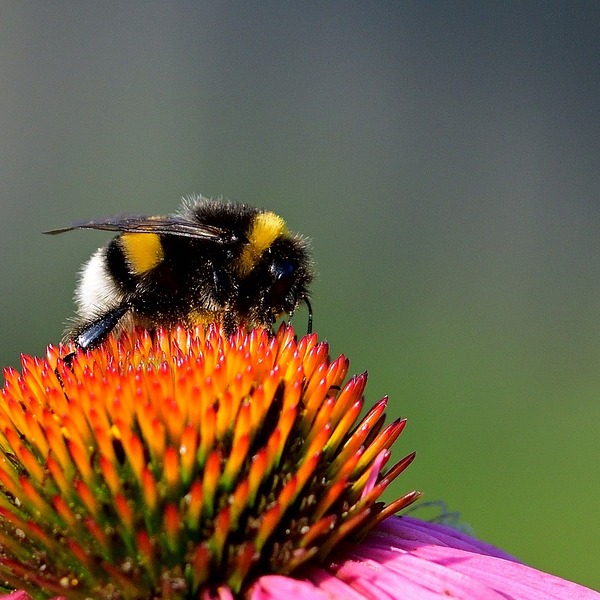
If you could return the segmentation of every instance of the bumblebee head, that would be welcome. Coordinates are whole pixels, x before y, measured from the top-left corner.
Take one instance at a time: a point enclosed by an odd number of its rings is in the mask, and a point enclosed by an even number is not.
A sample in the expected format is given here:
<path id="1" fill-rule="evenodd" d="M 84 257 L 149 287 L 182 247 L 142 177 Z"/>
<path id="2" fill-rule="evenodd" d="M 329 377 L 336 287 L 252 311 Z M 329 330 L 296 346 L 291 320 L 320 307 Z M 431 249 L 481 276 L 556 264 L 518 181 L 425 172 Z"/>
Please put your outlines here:
<path id="1" fill-rule="evenodd" d="M 309 301 L 309 284 L 314 280 L 308 245 L 303 238 L 291 235 L 288 231 L 282 218 L 270 212 L 263 212 L 256 215 L 248 234 L 247 242 L 239 258 L 238 269 L 243 281 L 244 296 L 249 312 L 254 313 L 253 318 L 256 322 L 272 322 L 284 313 L 292 315 L 300 303 L 306 303 L 309 308 L 309 330 L 311 326 L 312 316 Z"/>
<path id="2" fill-rule="evenodd" d="M 292 313 L 300 303 L 308 298 L 308 287 L 313 279 L 308 253 L 303 241 L 293 238 L 279 240 L 275 242 L 267 255 L 266 261 L 272 284 L 269 293 L 269 302 L 276 312 L 283 312 Z"/>

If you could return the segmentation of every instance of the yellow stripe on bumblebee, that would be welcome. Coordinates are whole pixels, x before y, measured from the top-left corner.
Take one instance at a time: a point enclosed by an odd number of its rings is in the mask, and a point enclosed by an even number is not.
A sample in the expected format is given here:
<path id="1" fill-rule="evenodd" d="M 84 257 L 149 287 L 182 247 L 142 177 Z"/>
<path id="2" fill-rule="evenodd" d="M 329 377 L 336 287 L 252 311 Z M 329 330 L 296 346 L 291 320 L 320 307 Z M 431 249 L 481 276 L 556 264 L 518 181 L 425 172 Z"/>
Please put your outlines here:
<path id="1" fill-rule="evenodd" d="M 120 243 L 126 258 L 133 272 L 138 275 L 144 274 L 156 267 L 164 259 L 164 250 L 159 235 L 150 233 L 122 233 Z"/>
<path id="2" fill-rule="evenodd" d="M 248 243 L 243 249 L 239 257 L 237 269 L 240 276 L 245 277 L 251 272 L 264 253 L 273 243 L 278 238 L 287 233 L 287 228 L 284 220 L 279 216 L 272 212 L 263 212 L 256 215 L 253 221 L 252 226 L 248 234 Z"/>

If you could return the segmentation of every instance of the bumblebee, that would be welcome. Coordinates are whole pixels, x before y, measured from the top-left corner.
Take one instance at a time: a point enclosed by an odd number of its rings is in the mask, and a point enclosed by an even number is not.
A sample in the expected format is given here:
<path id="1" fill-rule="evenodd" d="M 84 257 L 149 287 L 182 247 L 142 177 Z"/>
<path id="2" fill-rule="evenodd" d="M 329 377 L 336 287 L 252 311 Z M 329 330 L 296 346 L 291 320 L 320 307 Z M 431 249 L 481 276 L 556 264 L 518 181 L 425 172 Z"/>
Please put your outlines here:
<path id="1" fill-rule="evenodd" d="M 244 204 L 215 201 L 200 197 L 186 198 L 179 212 L 169 216 L 128 216 L 82 222 L 44 233 L 57 234 L 78 229 L 93 229 L 119 232 L 117 236 L 96 251 L 82 269 L 80 281 L 75 294 L 78 316 L 65 338 L 87 351 L 101 344 L 111 331 L 140 326 L 151 330 L 180 324 L 191 327 L 198 324 L 221 323 L 227 333 L 232 333 L 239 325 L 269 327 L 283 314 L 292 315 L 300 304 L 306 304 L 308 311 L 308 329 L 312 329 L 312 312 L 308 287 L 314 277 L 306 239 L 288 232 L 283 219 L 274 213 Z"/>

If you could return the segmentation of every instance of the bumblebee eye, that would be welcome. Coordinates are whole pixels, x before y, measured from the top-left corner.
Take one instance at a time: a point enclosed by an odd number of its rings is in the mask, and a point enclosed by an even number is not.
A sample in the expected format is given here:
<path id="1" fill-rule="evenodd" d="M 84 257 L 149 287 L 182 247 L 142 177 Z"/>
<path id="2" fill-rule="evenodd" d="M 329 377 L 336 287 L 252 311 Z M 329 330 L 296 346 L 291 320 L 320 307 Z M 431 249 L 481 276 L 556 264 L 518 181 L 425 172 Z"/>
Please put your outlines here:
<path id="1" fill-rule="evenodd" d="M 283 279 L 291 277 L 295 273 L 296 268 L 293 262 L 289 260 L 274 261 L 270 266 L 269 269 L 275 281 L 279 281 Z"/>
<path id="2" fill-rule="evenodd" d="M 297 297 L 290 297 L 290 293 L 294 286 L 297 273 L 297 263 L 288 259 L 282 259 L 273 262 L 268 268 L 272 278 L 272 283 L 269 292 L 269 303 L 271 307 L 275 308 L 277 312 L 288 312 L 293 311 L 297 303 Z"/>

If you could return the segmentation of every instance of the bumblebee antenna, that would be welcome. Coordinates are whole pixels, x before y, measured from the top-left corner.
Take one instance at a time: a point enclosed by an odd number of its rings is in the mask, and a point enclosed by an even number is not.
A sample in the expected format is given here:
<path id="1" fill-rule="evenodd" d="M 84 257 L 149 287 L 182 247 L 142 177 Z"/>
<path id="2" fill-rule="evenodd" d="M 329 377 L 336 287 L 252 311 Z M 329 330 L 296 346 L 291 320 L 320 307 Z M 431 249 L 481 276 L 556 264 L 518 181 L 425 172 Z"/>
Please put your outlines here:
<path id="1" fill-rule="evenodd" d="M 305 298 L 303 300 L 306 305 L 308 309 L 308 319 L 307 334 L 312 334 L 313 314 L 312 305 L 307 297 L 303 297 Z"/>

